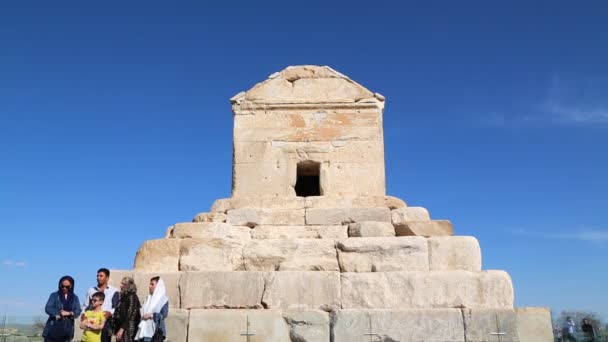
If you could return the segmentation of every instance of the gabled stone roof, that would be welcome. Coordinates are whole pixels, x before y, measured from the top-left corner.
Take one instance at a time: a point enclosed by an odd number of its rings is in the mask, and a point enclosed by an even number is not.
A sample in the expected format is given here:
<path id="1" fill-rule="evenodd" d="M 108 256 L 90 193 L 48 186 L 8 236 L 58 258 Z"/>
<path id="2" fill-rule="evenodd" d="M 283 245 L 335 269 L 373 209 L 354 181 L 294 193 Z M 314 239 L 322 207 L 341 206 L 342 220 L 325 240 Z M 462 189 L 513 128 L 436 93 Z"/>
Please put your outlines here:
<path id="1" fill-rule="evenodd" d="M 255 103 L 286 103 L 342 103 L 365 102 L 384 102 L 384 96 L 374 93 L 342 74 L 327 66 L 301 65 L 303 66 L 290 66 L 283 70 L 270 75 L 268 79 L 257 84 L 248 91 L 239 93 L 230 100 L 234 103 L 244 100 Z"/>

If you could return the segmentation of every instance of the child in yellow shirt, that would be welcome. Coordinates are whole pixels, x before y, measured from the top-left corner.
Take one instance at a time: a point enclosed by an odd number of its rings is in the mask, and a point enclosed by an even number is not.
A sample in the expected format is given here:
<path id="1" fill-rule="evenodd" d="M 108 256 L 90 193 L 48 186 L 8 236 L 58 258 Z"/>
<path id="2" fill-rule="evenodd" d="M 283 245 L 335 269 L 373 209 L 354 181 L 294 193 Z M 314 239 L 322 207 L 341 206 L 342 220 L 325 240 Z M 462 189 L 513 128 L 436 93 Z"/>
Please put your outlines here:
<path id="1" fill-rule="evenodd" d="M 84 316 L 85 318 L 81 320 L 80 328 L 84 330 L 82 338 L 82 342 L 101 342 L 101 333 L 105 323 L 105 319 L 104 312 L 102 309 L 102 305 L 104 301 L 105 297 L 104 292 L 97 292 L 92 296 L 92 300 L 93 310 L 86 310 Z"/>

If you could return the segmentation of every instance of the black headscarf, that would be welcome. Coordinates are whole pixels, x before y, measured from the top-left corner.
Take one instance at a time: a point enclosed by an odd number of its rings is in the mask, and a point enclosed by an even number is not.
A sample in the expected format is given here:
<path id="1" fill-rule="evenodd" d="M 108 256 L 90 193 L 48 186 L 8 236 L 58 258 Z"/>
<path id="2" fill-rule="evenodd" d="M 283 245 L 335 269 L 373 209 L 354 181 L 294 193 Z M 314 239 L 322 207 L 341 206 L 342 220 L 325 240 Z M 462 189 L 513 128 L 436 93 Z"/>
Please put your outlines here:
<path id="1" fill-rule="evenodd" d="M 74 290 L 75 284 L 74 279 L 70 276 L 64 276 L 59 280 L 58 289 L 59 297 L 62 305 L 62 309 L 66 311 L 71 311 L 73 306 L 74 300 Z M 67 298 L 64 296 L 61 287 L 63 281 L 64 281 L 67 280 L 70 282 L 71 286 L 68 290 L 67 294 Z"/>

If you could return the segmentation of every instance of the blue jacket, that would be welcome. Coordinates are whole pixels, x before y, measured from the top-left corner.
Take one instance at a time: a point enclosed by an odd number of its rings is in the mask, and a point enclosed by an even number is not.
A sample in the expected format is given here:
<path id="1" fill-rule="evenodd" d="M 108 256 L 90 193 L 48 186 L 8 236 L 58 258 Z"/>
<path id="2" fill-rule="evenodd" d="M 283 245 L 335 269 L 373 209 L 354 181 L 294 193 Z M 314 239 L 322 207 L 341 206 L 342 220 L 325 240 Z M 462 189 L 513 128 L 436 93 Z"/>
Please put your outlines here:
<path id="1" fill-rule="evenodd" d="M 49 316 L 43 331 L 43 336 L 47 337 L 48 330 L 51 325 L 55 323 L 56 320 L 59 315 L 61 310 L 71 311 L 74 315 L 74 317 L 78 317 L 81 313 L 81 309 L 79 300 L 78 296 L 74 294 L 74 299 L 72 304 L 72 308 L 63 308 L 60 298 L 60 292 L 54 292 L 50 294 L 49 298 L 45 307 L 45 311 Z M 72 326 L 72 335 L 69 340 L 71 341 L 73 337 L 74 332 L 73 325 L 74 320 L 71 318 Z"/>
<path id="2" fill-rule="evenodd" d="M 153 319 L 154 321 L 157 325 L 157 330 L 160 329 L 165 337 L 166 337 L 166 332 L 165 319 L 167 318 L 169 311 L 169 305 L 168 301 L 167 301 L 160 311 L 159 313 L 153 313 Z"/>

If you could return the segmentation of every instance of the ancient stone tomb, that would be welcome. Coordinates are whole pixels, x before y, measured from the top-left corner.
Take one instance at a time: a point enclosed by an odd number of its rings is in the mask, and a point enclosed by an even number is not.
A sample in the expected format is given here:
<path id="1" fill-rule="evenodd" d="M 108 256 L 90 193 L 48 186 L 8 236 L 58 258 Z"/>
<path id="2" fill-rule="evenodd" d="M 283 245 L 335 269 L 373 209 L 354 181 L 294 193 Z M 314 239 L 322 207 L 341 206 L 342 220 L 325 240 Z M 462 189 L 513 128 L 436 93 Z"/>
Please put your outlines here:
<path id="1" fill-rule="evenodd" d="M 329 67 L 296 66 L 289 67 L 231 99 L 234 116 L 232 197 L 215 201 L 209 212 L 197 214 L 191 222 L 178 223 L 168 228 L 164 238 L 144 242 L 137 253 L 133 271 L 113 271 L 112 279 L 117 283 L 123 275 L 132 275 L 140 286 L 143 299 L 149 277 L 160 275 L 166 281 L 172 306 L 168 329 L 170 341 L 245 341 L 249 330 L 249 341 L 369 341 L 370 333 L 379 341 L 497 341 L 495 333 L 500 329 L 504 341 L 551 341 L 551 329 L 548 310 L 540 308 L 514 309 L 512 280 L 505 271 L 482 270 L 480 245 L 474 237 L 454 236 L 451 221 L 432 219 L 425 207 L 408 207 L 403 200 L 386 195 L 382 117 L 385 99 Z"/>

